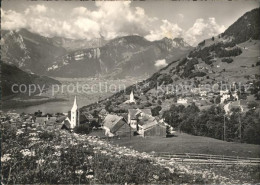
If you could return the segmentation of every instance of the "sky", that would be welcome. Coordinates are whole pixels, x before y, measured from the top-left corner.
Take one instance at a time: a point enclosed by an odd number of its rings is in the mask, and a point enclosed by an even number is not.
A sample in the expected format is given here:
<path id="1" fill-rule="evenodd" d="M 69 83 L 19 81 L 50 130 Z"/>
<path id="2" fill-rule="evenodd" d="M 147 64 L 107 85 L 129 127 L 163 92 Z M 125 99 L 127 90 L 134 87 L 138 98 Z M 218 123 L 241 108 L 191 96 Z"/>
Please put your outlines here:
<path id="1" fill-rule="evenodd" d="M 95 1 L 37 1 L 15 0 L 2 0 L 1 15 L 1 28 L 8 30 L 17 30 L 25 28 L 32 32 L 48 37 L 52 37 L 56 36 L 77 39 L 85 39 L 89 40 L 103 36 L 106 39 L 111 39 L 122 36 L 135 34 L 142 36 L 151 41 L 159 40 L 165 37 L 172 38 L 179 37 L 183 37 L 187 43 L 194 46 L 201 41 L 221 33 L 246 12 L 259 7 L 260 0 L 241 0 L 227 1 L 223 0 L 213 1 L 123 1 Z"/>

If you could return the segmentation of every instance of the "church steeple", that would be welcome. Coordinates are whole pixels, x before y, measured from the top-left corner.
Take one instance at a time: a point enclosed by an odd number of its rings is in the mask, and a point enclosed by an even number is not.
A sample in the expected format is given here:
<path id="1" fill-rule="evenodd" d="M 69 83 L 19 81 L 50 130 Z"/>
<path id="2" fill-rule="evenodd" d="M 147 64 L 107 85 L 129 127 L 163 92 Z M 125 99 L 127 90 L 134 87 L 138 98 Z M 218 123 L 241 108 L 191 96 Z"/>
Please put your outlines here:
<path id="1" fill-rule="evenodd" d="M 73 106 L 71 110 L 71 128 L 74 128 L 77 124 L 77 108 L 78 110 L 77 104 L 77 100 L 75 95 L 74 103 Z"/>
<path id="2" fill-rule="evenodd" d="M 134 103 L 135 101 L 133 91 L 132 89 L 130 96 L 130 100 L 129 101 L 130 103 Z"/>
<path id="3" fill-rule="evenodd" d="M 77 100 L 75 95 L 74 102 L 73 106 L 71 110 L 72 111 L 73 110 L 77 110 Z"/>

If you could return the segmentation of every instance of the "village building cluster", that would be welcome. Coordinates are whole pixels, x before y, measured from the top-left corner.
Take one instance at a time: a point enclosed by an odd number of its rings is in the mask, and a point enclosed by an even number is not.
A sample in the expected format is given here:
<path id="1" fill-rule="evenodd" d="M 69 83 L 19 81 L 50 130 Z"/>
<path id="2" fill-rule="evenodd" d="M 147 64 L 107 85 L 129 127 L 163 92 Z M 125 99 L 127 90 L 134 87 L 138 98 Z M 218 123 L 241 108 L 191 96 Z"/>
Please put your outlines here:
<path id="1" fill-rule="evenodd" d="M 166 123 L 158 116 L 153 116 L 150 108 L 129 108 L 127 113 L 110 113 L 104 108 L 99 111 L 96 115 L 80 113 L 77 103 L 77 98 L 75 97 L 73 105 L 69 113 L 58 113 L 54 115 L 48 114 L 43 115 L 40 111 L 36 112 L 33 114 L 26 114 L 8 113 L 8 117 L 1 113 L 1 122 L 17 123 L 18 122 L 24 126 L 29 125 L 35 127 L 40 127 L 47 130 L 58 129 L 65 129 L 72 132 L 77 126 L 91 124 L 91 127 L 102 129 L 106 137 L 131 137 L 137 135 L 141 137 L 166 137 L 168 133 L 173 131 L 173 128 Z M 247 112 L 247 100 L 240 99 L 237 91 L 221 90 L 217 93 L 208 91 L 201 88 L 192 88 L 189 96 L 189 93 L 184 96 L 178 96 L 178 97 L 175 103 L 185 105 L 191 104 L 193 102 L 198 105 L 206 105 L 202 102 L 207 102 L 209 98 L 219 97 L 219 103 L 223 105 L 226 114 L 230 114 L 232 108 L 239 108 L 243 112 Z M 134 105 L 138 102 L 136 102 L 133 89 L 129 95 L 129 99 L 122 104 L 132 104 Z"/>

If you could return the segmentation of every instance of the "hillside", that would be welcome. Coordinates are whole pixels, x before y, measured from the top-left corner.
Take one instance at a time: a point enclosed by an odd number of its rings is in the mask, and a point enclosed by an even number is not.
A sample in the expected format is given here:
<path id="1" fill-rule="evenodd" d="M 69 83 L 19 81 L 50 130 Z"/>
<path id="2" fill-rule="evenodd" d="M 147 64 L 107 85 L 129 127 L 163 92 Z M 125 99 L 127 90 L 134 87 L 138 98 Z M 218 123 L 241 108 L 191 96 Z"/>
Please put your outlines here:
<path id="1" fill-rule="evenodd" d="M 87 112 L 90 110 L 103 108 L 105 107 L 109 109 L 113 112 L 127 112 L 127 108 L 142 108 L 147 107 L 154 108 L 159 105 L 161 105 L 163 109 L 167 109 L 172 104 L 176 102 L 178 98 L 188 97 L 199 106 L 206 105 L 212 105 L 219 95 L 215 94 L 205 97 L 203 101 L 201 97 L 192 95 L 191 89 L 197 87 L 202 87 L 206 84 L 211 85 L 221 85 L 222 83 L 246 85 L 252 84 L 251 89 L 247 95 L 243 96 L 240 93 L 240 98 L 246 98 L 250 93 L 257 98 L 257 88 L 259 88 L 259 72 L 260 68 L 259 63 L 260 51 L 259 53 L 260 41 L 251 39 L 251 38 L 255 38 L 255 31 L 250 31 L 252 26 L 254 28 L 258 28 L 258 22 L 254 21 L 259 18 L 258 9 L 249 12 L 242 16 L 241 18 L 228 28 L 225 35 L 222 34 L 218 36 L 206 40 L 201 43 L 185 57 L 174 61 L 164 68 L 154 74 L 146 80 L 135 85 L 128 87 L 124 93 L 123 91 L 113 95 L 109 100 L 104 100 L 98 104 L 90 105 L 82 108 L 82 112 Z M 231 39 L 227 34 L 231 33 L 232 28 L 236 27 L 245 27 L 245 32 L 249 33 L 247 36 L 248 40 L 242 43 L 241 42 L 242 39 L 239 33 L 234 32 Z M 134 90 L 137 103 L 136 105 L 127 105 L 122 102 L 126 101 L 132 89 Z M 251 27 L 248 27 L 244 26 L 245 21 L 239 21 L 245 19 L 245 17 L 250 17 L 249 22 L 250 20 Z M 169 92 L 169 88 L 162 90 L 163 84 L 165 88 L 171 87 Z M 185 86 L 190 88 L 182 90 Z"/>
<path id="2" fill-rule="evenodd" d="M 20 69 L 13 65 L 6 64 L 1 61 L 1 75 L 2 91 L 2 95 L 3 99 L 7 99 L 16 95 L 21 95 L 28 96 L 29 94 L 28 88 L 30 84 L 34 84 L 41 87 L 45 87 L 46 90 L 50 85 L 55 84 L 60 84 L 60 82 L 51 78 L 44 76 L 39 76 L 34 74 L 30 74 Z M 13 92 L 12 89 L 12 85 L 14 85 L 15 84 L 19 85 L 23 84 L 27 87 L 27 91 L 23 93 L 25 89 L 23 86 L 22 91 L 23 92 L 17 93 Z M 35 92 L 32 95 L 39 93 L 39 90 Z M 19 87 L 17 87 L 13 90 L 17 91 Z"/>
<path id="3" fill-rule="evenodd" d="M 155 65 L 157 60 L 161 60 L 165 59 L 166 63 L 184 56 L 190 51 L 191 47 L 182 40 L 184 39 L 177 39 L 173 40 L 165 38 L 159 41 L 151 42 L 139 36 L 126 36 L 111 40 L 102 47 L 93 48 L 75 51 L 58 58 L 48 69 L 48 74 L 52 76 L 57 76 L 82 77 L 99 75 L 114 78 L 124 78 L 127 76 L 140 76 L 146 74 L 151 74 L 160 69 Z M 83 68 L 86 70 L 78 70 Z"/>
<path id="4" fill-rule="evenodd" d="M 241 43 L 246 41 L 251 38 L 251 39 L 258 40 L 260 39 L 260 31 L 259 33 L 260 27 L 260 16 L 259 7 L 258 9 L 254 9 L 251 11 L 246 13 L 227 29 L 223 34 L 223 36 L 226 36 L 233 37 L 233 38 L 236 43 Z"/>
<path id="5" fill-rule="evenodd" d="M 49 38 L 44 37 L 37 34 L 32 33 L 25 29 L 22 29 L 18 31 L 11 31 L 1 30 L 1 59 L 5 62 L 9 64 L 13 64 L 20 68 L 20 69 L 38 74 L 44 74 L 47 66 L 51 64 L 55 58 L 66 53 L 66 50 L 53 40 Z"/>

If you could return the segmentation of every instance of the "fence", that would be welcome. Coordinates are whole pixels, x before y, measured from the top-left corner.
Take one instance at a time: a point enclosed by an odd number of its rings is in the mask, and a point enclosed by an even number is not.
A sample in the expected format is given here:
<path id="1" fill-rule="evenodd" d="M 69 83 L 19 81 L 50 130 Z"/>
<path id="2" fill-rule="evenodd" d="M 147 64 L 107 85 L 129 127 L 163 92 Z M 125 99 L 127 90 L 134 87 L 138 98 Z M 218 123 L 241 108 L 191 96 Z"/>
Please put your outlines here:
<path id="1" fill-rule="evenodd" d="M 164 152 L 160 152 L 156 153 L 153 153 L 154 156 L 166 160 L 172 160 L 172 159 L 176 162 L 184 163 L 197 164 L 205 164 L 224 165 L 238 165 L 242 164 L 247 165 L 260 165 L 260 158 L 251 158 L 235 156 L 216 155 L 200 154 L 188 153 L 180 154 L 176 154 Z"/>

